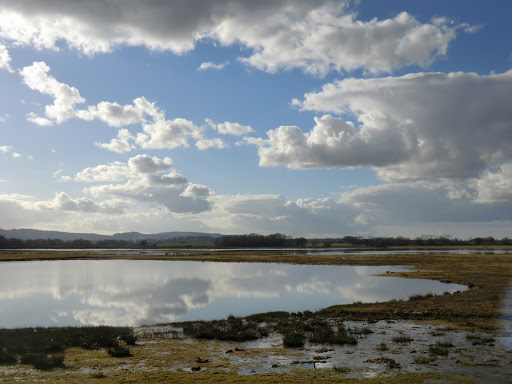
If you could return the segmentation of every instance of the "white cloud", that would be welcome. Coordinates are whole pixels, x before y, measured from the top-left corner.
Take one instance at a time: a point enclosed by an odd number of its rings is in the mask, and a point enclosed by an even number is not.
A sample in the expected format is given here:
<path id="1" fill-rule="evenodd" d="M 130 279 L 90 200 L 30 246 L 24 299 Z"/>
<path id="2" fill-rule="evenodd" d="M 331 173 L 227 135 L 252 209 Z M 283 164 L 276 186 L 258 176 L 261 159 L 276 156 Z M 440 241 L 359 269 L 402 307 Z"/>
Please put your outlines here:
<path id="1" fill-rule="evenodd" d="M 212 62 L 204 62 L 198 67 L 198 71 L 203 71 L 211 69 L 212 70 L 221 70 L 225 68 L 225 66 L 229 64 L 229 62 L 218 64 L 216 64 Z"/>
<path id="2" fill-rule="evenodd" d="M 189 184 L 185 190 L 181 193 L 181 196 L 192 197 L 207 197 L 213 194 L 212 190 L 206 186 L 197 184 Z"/>
<path id="3" fill-rule="evenodd" d="M 75 104 L 86 102 L 80 95 L 77 89 L 66 84 L 58 82 L 54 77 L 47 75 L 51 68 L 43 62 L 35 62 L 30 66 L 25 67 L 19 72 L 23 78 L 24 83 L 32 89 L 48 95 L 54 98 L 54 104 L 45 107 L 45 113 L 48 118 L 60 123 L 70 118 L 74 115 L 74 108 Z M 47 120 L 38 120 L 37 116 L 33 115 L 28 117 L 35 122 L 43 122 L 43 125 L 49 125 Z"/>
<path id="4" fill-rule="evenodd" d="M 5 145 L 4 146 L 0 146 L 0 153 L 7 153 L 11 151 L 13 147 Z"/>
<path id="5" fill-rule="evenodd" d="M 213 139 L 203 139 L 196 141 L 195 146 L 200 150 L 205 150 L 211 148 L 213 148 L 222 149 L 226 147 L 225 143 L 220 138 L 217 138 Z"/>
<path id="6" fill-rule="evenodd" d="M 508 203 L 512 202 L 512 164 L 508 163 L 503 165 L 497 169 L 486 171 L 479 179 L 471 180 L 469 187 L 475 190 L 477 194 L 476 202 L 483 203 Z"/>
<path id="7" fill-rule="evenodd" d="M 38 209 L 59 210 L 65 211 L 98 213 L 111 214 L 122 214 L 125 208 L 125 203 L 119 200 L 112 200 L 100 203 L 97 203 L 87 198 L 81 198 L 73 199 L 67 193 L 62 192 L 56 194 L 54 199 L 47 202 L 38 202 L 33 205 Z"/>
<path id="8" fill-rule="evenodd" d="M 72 198 L 67 194 L 63 192 L 55 193 L 54 199 L 38 201 L 29 196 L 15 195 L 0 195 L 0 206 L 5 207 L 6 217 L 13 217 L 18 214 L 20 218 L 14 220 L 14 223 L 21 221 L 31 221 L 26 217 L 30 215 L 35 215 L 34 221 L 51 221 L 59 218 L 59 214 L 64 214 L 68 212 L 111 214 L 117 215 L 123 213 L 126 208 L 125 202 L 117 199 L 104 201 L 99 203 L 93 201 L 87 198 Z M 10 226 L 17 224 L 8 224 Z"/>
<path id="9" fill-rule="evenodd" d="M 280 69 L 300 68 L 309 73 L 322 76 L 331 70 L 342 71 L 350 71 L 360 68 L 372 73 L 390 72 L 394 69 L 410 65 L 427 66 L 438 57 L 446 54 L 449 43 L 455 38 L 457 28 L 445 23 L 432 23 L 422 24 L 411 15 L 404 11 L 391 19 L 379 20 L 375 19 L 365 22 L 357 20 L 355 14 L 345 13 L 345 6 L 331 4 L 319 6 L 302 13 L 291 7 L 282 9 L 280 13 L 253 21 L 248 14 L 237 15 L 222 21 L 215 31 L 215 35 L 223 44 L 231 44 L 238 41 L 254 50 L 251 57 L 240 59 L 245 63 L 263 71 L 274 72 Z M 252 28 L 245 27 L 247 23 L 252 24 Z"/>
<path id="10" fill-rule="evenodd" d="M 4 45 L 0 43 L 0 68 L 12 73 L 14 72 L 10 65 L 11 59 L 11 58 L 7 49 Z"/>
<path id="11" fill-rule="evenodd" d="M 267 132 L 269 139 L 265 141 L 248 140 L 249 143 L 257 143 L 261 166 L 275 166 L 285 164 L 291 168 L 316 168 L 342 166 L 347 167 L 354 166 L 381 165 L 392 164 L 408 158 L 416 145 L 414 134 L 406 124 L 397 127 L 395 123 L 384 117 L 373 116 L 367 120 L 365 125 L 356 129 L 351 122 L 347 122 L 340 118 L 335 118 L 329 115 L 319 118 L 315 118 L 316 126 L 308 133 L 303 133 L 299 127 L 293 126 L 282 126 L 275 130 L 271 130 Z"/>
<path id="12" fill-rule="evenodd" d="M 11 155 L 13 158 L 20 158 L 21 156 L 22 155 L 16 152 L 12 152 Z"/>
<path id="13" fill-rule="evenodd" d="M 240 136 L 248 134 L 255 131 L 248 125 L 242 125 L 238 123 L 228 122 L 220 123 L 216 124 L 211 119 L 206 119 L 207 124 L 211 127 L 216 130 L 221 134 L 226 135 L 231 135 Z"/>
<path id="14" fill-rule="evenodd" d="M 27 114 L 27 121 L 28 121 L 41 126 L 53 126 L 54 123 L 50 120 L 36 115 L 35 113 L 31 112 Z"/>
<path id="15" fill-rule="evenodd" d="M 225 144 L 219 139 L 204 139 L 202 133 L 203 128 L 197 126 L 191 121 L 181 118 L 167 120 L 164 111 L 160 110 L 155 104 L 142 97 L 135 99 L 132 105 L 126 105 L 122 106 L 117 103 L 103 102 L 84 110 L 74 110 L 75 104 L 85 102 L 77 89 L 66 84 L 58 82 L 54 77 L 47 75 L 50 69 L 43 61 L 24 68 L 20 73 L 23 77 L 25 82 L 30 88 L 54 97 L 54 104 L 45 107 L 45 114 L 49 119 L 38 116 L 34 113 L 27 114 L 27 120 L 42 126 L 50 126 L 55 122 L 60 123 L 70 118 L 75 117 L 88 121 L 98 119 L 113 127 L 120 127 L 132 124 L 141 124 L 143 131 L 134 136 L 126 129 L 120 129 L 117 136 L 108 143 L 95 143 L 95 146 L 119 153 L 129 152 L 135 148 L 134 142 L 144 149 L 171 149 L 179 147 L 188 147 L 191 139 L 198 141 L 197 148 L 204 149 L 212 147 L 223 148 Z"/>
<path id="16" fill-rule="evenodd" d="M 84 120 L 89 120 L 98 119 L 106 123 L 110 126 L 119 127 L 132 124 L 141 123 L 143 120 L 143 113 L 146 111 L 144 107 L 147 102 L 144 98 L 139 98 L 135 100 L 133 105 L 128 105 L 122 106 L 117 103 L 105 102 L 106 101 L 101 102 L 96 106 L 92 106 L 85 110 L 80 110 L 75 113 L 77 117 Z"/>
<path id="17" fill-rule="evenodd" d="M 65 2 L 53 0 L 15 2 L 2 0 L 0 4 L 0 36 L 21 45 L 58 50 L 60 41 L 65 41 L 70 48 L 89 54 L 112 51 L 118 45 L 144 46 L 152 50 L 168 50 L 179 54 L 193 49 L 197 41 L 208 39 L 226 45 L 239 44 L 250 50 L 250 56 L 240 59 L 246 64 L 265 71 L 273 72 L 280 69 L 298 68 L 321 76 L 330 70 L 350 70 L 361 68 L 373 73 L 386 72 L 407 65 L 427 65 L 437 58 L 445 54 L 449 44 L 455 37 L 457 29 L 468 30 L 468 24 L 455 25 L 447 18 L 436 18 L 430 23 L 423 24 L 405 11 L 390 19 L 363 21 L 357 20 L 355 14 L 349 13 L 344 1 L 283 0 L 266 2 L 219 0 L 198 3 L 173 1 L 148 3 L 141 0 L 128 2 L 95 1 L 92 7 L 78 0 Z"/>
<path id="18" fill-rule="evenodd" d="M 75 175 L 75 180 L 82 182 L 115 182 L 124 180 L 125 178 L 129 176 L 130 172 L 129 167 L 125 164 L 117 161 L 107 165 L 101 165 L 94 167 L 87 168 L 80 172 Z"/>
<path id="19" fill-rule="evenodd" d="M 113 138 L 109 143 L 100 143 L 96 142 L 95 145 L 98 147 L 106 149 L 113 152 L 120 153 L 124 153 L 132 151 L 137 147 L 129 142 L 135 139 L 133 135 L 126 129 L 120 129 L 118 132 L 117 138 Z"/>
<path id="20" fill-rule="evenodd" d="M 162 113 L 162 116 L 158 117 L 153 122 L 143 125 L 143 129 L 144 133 L 139 133 L 136 138 L 136 142 L 142 149 L 171 149 L 179 147 L 189 147 L 188 139 L 192 138 L 197 139 L 202 139 L 201 128 L 197 126 L 191 121 L 181 118 L 177 118 L 173 120 L 165 120 Z"/>
<path id="21" fill-rule="evenodd" d="M 127 163 L 117 162 L 85 169 L 76 175 L 76 180 L 86 182 L 125 182 L 118 184 L 105 184 L 89 187 L 84 190 L 96 197 L 107 195 L 116 196 L 165 207 L 171 212 L 178 213 L 198 213 L 211 210 L 211 204 L 207 199 L 213 192 L 205 186 L 194 184 L 190 184 L 184 176 L 172 170 L 173 164 L 170 158 L 151 157 L 147 155 L 139 155 L 129 159 Z"/>
<path id="22" fill-rule="evenodd" d="M 161 159 L 157 157 L 151 157 L 148 155 L 138 155 L 138 156 L 130 158 L 128 162 L 129 167 L 135 171 L 135 173 L 144 174 L 151 174 L 164 172 L 172 169 L 173 165 L 172 160 L 168 157 Z"/>
<path id="23" fill-rule="evenodd" d="M 346 79 L 325 85 L 321 91 L 306 94 L 303 101 L 294 100 L 294 104 L 305 110 L 321 111 L 355 115 L 359 124 L 357 128 L 341 119 L 325 116 L 316 120 L 317 124 L 310 133 L 303 133 L 298 127 L 283 127 L 267 132 L 269 140 L 247 140 L 258 145 L 261 165 L 284 165 L 295 168 L 314 168 L 371 166 L 376 169 L 380 178 L 387 181 L 395 180 L 431 178 L 462 178 L 475 177 L 488 168 L 499 165 L 512 159 L 512 147 L 510 139 L 512 112 L 508 100 L 512 90 L 512 70 L 505 73 L 482 76 L 472 73 L 419 73 L 396 77 L 369 79 Z"/>

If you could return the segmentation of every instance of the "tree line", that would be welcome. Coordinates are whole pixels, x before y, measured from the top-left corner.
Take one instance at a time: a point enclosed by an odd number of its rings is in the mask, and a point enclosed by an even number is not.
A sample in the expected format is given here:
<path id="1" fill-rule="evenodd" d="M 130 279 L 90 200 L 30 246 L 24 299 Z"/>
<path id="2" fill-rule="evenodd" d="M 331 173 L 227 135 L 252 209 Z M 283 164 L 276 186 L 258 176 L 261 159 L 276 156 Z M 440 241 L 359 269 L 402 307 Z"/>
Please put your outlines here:
<path id="1" fill-rule="evenodd" d="M 420 246 L 463 246 L 474 245 L 478 246 L 501 245 L 512 245 L 512 239 L 506 238 L 500 239 L 496 239 L 492 237 L 477 237 L 464 240 L 450 237 L 419 237 L 415 238 L 397 237 L 369 237 L 347 236 L 339 238 L 319 238 L 307 239 L 303 237 L 295 238 L 279 233 L 268 235 L 263 235 L 253 233 L 242 235 L 230 235 L 222 236 L 216 239 L 214 245 L 219 248 L 234 247 L 302 247 L 309 246 L 313 247 L 318 246 L 328 247 L 333 245 L 338 246 L 350 246 L 376 248 L 381 248 L 401 246 L 417 247 Z"/>
<path id="2" fill-rule="evenodd" d="M 308 241 L 305 237 L 294 238 L 278 233 L 267 235 L 262 235 L 254 233 L 241 235 L 227 235 L 216 238 L 214 242 L 215 247 L 219 248 L 232 247 L 303 247 L 308 245 Z"/>
<path id="3" fill-rule="evenodd" d="M 372 237 L 346 236 L 339 238 L 317 238 L 307 239 L 303 237 L 294 238 L 280 233 L 265 235 L 253 233 L 241 235 L 225 235 L 214 239 L 214 246 L 218 248 L 230 248 L 267 247 L 271 248 L 288 247 L 314 247 L 347 246 L 377 248 L 381 248 L 401 246 L 415 247 L 424 246 L 477 246 L 512 245 L 512 239 L 508 238 L 496 239 L 492 237 L 477 237 L 464 240 L 450 237 L 419 237 L 415 238 L 397 237 Z M 112 239 L 93 241 L 82 239 L 77 239 L 66 241 L 59 239 L 35 239 L 25 240 L 14 238 L 10 238 L 0 235 L 0 248 L 111 248 L 130 248 L 138 246 L 144 247 L 154 245 L 154 241 L 147 241 L 135 242 L 124 240 L 116 240 Z"/>
<path id="4" fill-rule="evenodd" d="M 14 238 L 7 238 L 0 234 L 0 248 L 114 248 L 133 247 L 133 242 L 121 240 L 105 240 L 93 241 L 82 239 L 77 239 L 66 241 L 59 239 L 31 239 L 25 240 Z"/>

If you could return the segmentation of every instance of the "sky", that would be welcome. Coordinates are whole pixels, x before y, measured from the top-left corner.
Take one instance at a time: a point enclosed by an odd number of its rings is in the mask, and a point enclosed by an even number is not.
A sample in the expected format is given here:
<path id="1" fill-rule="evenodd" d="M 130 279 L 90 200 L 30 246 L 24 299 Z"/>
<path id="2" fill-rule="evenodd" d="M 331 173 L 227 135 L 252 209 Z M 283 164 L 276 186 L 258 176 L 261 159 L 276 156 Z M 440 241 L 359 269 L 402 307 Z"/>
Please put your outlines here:
<path id="1" fill-rule="evenodd" d="M 477 0 L 352 0 L 166 0 L 0 0 L 0 229 L 26 228 L 93 233 L 195 231 L 230 234 L 278 232 L 293 236 L 317 237 L 366 236 L 449 236 L 464 238 L 479 236 L 512 237 L 512 50 L 511 1 L 484 2 Z"/>

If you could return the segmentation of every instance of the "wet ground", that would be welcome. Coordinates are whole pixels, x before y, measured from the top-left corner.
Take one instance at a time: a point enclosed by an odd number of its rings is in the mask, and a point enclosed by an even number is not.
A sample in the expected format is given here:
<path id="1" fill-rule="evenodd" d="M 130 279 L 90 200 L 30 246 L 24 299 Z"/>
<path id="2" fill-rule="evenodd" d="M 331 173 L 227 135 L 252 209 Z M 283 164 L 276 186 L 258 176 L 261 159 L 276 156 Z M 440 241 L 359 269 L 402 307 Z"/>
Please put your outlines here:
<path id="1" fill-rule="evenodd" d="M 476 382 L 487 383 L 503 383 L 512 382 L 512 352 L 506 346 L 509 340 L 506 335 L 493 335 L 481 332 L 464 331 L 447 326 L 403 321 L 380 321 L 376 323 L 356 322 L 346 321 L 344 326 L 359 338 L 356 346 L 342 346 L 314 344 L 307 343 L 303 348 L 283 348 L 281 335 L 274 334 L 256 341 L 242 343 L 220 342 L 213 342 L 208 354 L 199 358 L 193 366 L 174 367 L 177 369 L 187 369 L 208 370 L 215 361 L 224 360 L 226 369 L 236 369 L 239 374 L 250 375 L 275 371 L 287 372 L 299 369 L 319 369 L 332 368 L 348 377 L 375 377 L 399 372 L 406 373 L 429 372 L 452 373 L 463 376 L 471 376 Z M 184 337 L 179 328 L 161 327 L 142 327 L 137 329 L 141 344 L 152 343 L 156 334 L 160 338 L 168 337 L 189 344 L 202 343 Z"/>

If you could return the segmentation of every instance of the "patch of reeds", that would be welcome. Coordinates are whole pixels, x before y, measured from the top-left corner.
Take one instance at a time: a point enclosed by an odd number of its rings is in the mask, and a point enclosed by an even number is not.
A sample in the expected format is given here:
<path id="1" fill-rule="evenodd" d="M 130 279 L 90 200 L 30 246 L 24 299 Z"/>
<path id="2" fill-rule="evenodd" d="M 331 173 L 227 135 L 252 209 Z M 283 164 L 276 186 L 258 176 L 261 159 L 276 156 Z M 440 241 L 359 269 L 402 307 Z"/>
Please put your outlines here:
<path id="1" fill-rule="evenodd" d="M 429 350 L 430 354 L 435 355 L 442 356 L 446 356 L 449 354 L 450 348 L 454 346 L 453 345 L 451 341 L 439 341 L 434 344 L 429 345 Z"/>
<path id="2" fill-rule="evenodd" d="M 112 357 L 129 357 L 133 356 L 131 352 L 128 348 L 124 346 L 119 345 L 117 346 L 107 348 L 107 353 Z"/>
<path id="3" fill-rule="evenodd" d="M 392 340 L 395 343 L 408 343 L 414 340 L 410 337 L 405 335 L 401 335 L 399 336 L 393 337 Z"/>
<path id="4" fill-rule="evenodd" d="M 282 335 L 284 336 L 283 337 L 283 344 L 285 347 L 292 348 L 299 348 L 303 347 L 306 341 L 306 339 L 305 335 L 302 331 L 296 330 L 292 330 Z"/>
<path id="5" fill-rule="evenodd" d="M 264 327 L 259 327 L 257 322 L 253 321 L 249 321 L 239 318 L 230 315 L 226 320 L 218 320 L 206 322 L 201 322 L 185 323 L 183 326 L 183 331 L 185 335 L 198 339 L 232 341 L 240 342 L 254 340 L 268 335 L 268 330 Z"/>
<path id="6" fill-rule="evenodd" d="M 86 349 L 115 348 L 119 347 L 121 341 L 130 345 L 135 344 L 136 338 L 131 327 L 110 327 L 102 326 L 100 327 L 90 327 L 34 328 L 12 329 L 0 329 L 0 364 L 13 364 L 18 363 L 30 365 L 39 370 L 48 370 L 64 366 L 65 350 L 71 347 L 80 347 Z"/>
<path id="7" fill-rule="evenodd" d="M 382 342 L 382 343 L 379 344 L 376 348 L 377 351 L 387 351 L 389 349 L 387 345 L 387 344 Z"/>
<path id="8" fill-rule="evenodd" d="M 428 293 L 423 295 L 419 294 L 411 295 L 408 300 L 411 301 L 415 301 L 432 298 L 436 296 L 435 295 L 431 293 Z"/>
<path id="9" fill-rule="evenodd" d="M 477 345 L 482 345 L 491 344 L 495 342 L 495 339 L 491 336 L 476 335 L 472 334 L 469 334 L 465 336 L 467 340 L 472 342 L 472 345 L 476 346 Z"/>

